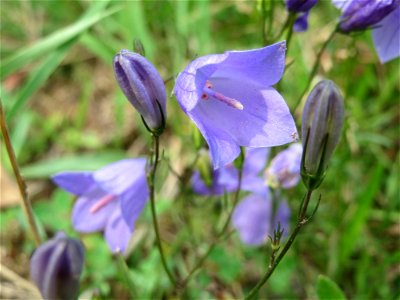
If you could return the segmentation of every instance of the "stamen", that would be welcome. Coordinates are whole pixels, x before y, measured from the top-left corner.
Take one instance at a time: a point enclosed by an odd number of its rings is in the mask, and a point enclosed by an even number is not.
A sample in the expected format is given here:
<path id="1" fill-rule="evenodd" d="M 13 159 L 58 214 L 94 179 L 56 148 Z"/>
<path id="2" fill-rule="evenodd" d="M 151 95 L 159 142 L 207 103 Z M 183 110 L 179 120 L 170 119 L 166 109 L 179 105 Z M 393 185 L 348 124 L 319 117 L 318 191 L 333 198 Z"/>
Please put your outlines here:
<path id="1" fill-rule="evenodd" d="M 89 212 L 93 214 L 95 213 L 103 207 L 113 200 L 114 200 L 115 196 L 110 194 L 109 194 L 98 200 L 91 208 L 90 206 Z"/>
<path id="2" fill-rule="evenodd" d="M 209 96 L 239 110 L 243 110 L 244 107 L 241 102 L 233 98 L 228 97 L 218 92 L 212 90 L 213 86 L 211 82 L 207 80 L 206 83 L 204 90 L 203 88 L 203 93 L 201 97 L 204 100 L 208 100 Z"/>

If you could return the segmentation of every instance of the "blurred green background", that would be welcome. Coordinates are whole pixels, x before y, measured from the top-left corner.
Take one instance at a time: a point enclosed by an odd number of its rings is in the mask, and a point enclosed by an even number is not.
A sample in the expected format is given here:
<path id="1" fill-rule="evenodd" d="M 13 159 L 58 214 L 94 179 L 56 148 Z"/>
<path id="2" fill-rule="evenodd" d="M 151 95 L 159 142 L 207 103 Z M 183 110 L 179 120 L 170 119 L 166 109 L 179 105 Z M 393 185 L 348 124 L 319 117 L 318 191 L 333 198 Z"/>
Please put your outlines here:
<path id="1" fill-rule="evenodd" d="M 218 226 L 220 209 L 217 198 L 205 199 L 189 193 L 178 195 L 179 185 L 174 175 L 168 172 L 169 165 L 180 174 L 192 162 L 196 152 L 192 140 L 193 127 L 171 93 L 175 77 L 190 61 L 198 56 L 230 50 L 244 50 L 263 46 L 261 1 L 4 1 L 0 3 L 1 40 L 0 55 L 1 97 L 14 147 L 22 173 L 28 183 L 30 197 L 43 234 L 50 237 L 60 229 L 73 236 L 80 236 L 71 228 L 70 213 L 73 202 L 72 196 L 54 187 L 48 178 L 56 172 L 66 170 L 92 170 L 121 158 L 147 155 L 150 139 L 138 115 L 117 88 L 112 69 L 112 57 L 122 48 L 132 49 L 134 39 L 140 39 L 145 48 L 147 58 L 156 66 L 167 83 L 168 101 L 168 128 L 161 141 L 164 154 L 159 174 L 158 211 L 167 254 L 174 269 L 184 273 L 213 239 L 213 227 Z M 322 78 L 332 79 L 341 89 L 345 99 L 346 115 L 344 133 L 320 190 L 322 201 L 315 219 L 305 228 L 260 295 L 261 299 L 318 299 L 336 283 L 349 299 L 400 299 L 400 270 L 399 117 L 399 58 L 381 66 L 373 47 L 369 31 L 346 36 L 337 34 L 322 56 L 320 70 L 313 84 Z M 236 234 L 216 247 L 202 269 L 191 282 L 185 296 L 189 299 L 224 299 L 241 298 L 253 287 L 268 265 L 269 245 L 253 248 L 242 245 Z M 278 87 L 295 116 L 296 122 L 300 125 L 301 106 L 296 110 L 298 99 L 305 86 L 317 52 L 334 27 L 339 14 L 329 1 L 320 1 L 310 14 L 309 31 L 302 33 L 294 33 L 287 58 L 288 67 Z M 34 245 L 19 204 L 19 195 L 3 143 L 1 154 L 1 264 L 25 278 L 29 276 L 28 261 Z M 147 207 L 137 225 L 132 252 L 128 258 L 132 278 L 142 299 L 172 297 L 170 285 L 164 273 L 155 247 L 150 213 Z M 129 299 L 129 293 L 117 265 L 100 234 L 81 235 L 87 250 L 87 259 L 80 291 L 89 299 Z M 274 17 L 268 41 L 272 43 L 285 38 L 276 36 L 287 17 L 282 0 L 274 2 Z M 294 217 L 305 189 L 300 183 L 297 188 L 286 193 Z"/>

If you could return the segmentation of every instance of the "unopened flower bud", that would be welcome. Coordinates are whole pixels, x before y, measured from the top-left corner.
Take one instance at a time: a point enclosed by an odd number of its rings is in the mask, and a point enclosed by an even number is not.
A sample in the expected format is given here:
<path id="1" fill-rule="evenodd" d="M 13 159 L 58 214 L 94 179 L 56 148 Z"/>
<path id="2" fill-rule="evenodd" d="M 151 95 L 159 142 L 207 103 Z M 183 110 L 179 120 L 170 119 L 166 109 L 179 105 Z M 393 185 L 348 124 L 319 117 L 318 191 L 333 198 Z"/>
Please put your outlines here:
<path id="1" fill-rule="evenodd" d="M 158 135 L 161 134 L 165 127 L 166 109 L 166 92 L 164 83 L 160 75 L 154 66 L 144 57 L 136 53 L 126 50 L 121 50 L 114 58 L 113 65 L 116 79 L 121 89 L 127 98 L 138 111 L 141 115 L 147 129 L 154 134 Z"/>
<path id="2" fill-rule="evenodd" d="M 351 0 L 347 1 L 337 1 L 337 6 L 343 9 L 343 13 L 340 19 L 339 27 L 342 32 L 347 33 L 352 31 L 363 30 L 378 23 L 379 22 L 399 6 L 400 1 L 398 0 Z"/>
<path id="3" fill-rule="evenodd" d="M 79 278 L 81 274 L 84 262 L 84 249 L 82 244 L 79 240 L 68 238 L 64 233 L 59 232 L 54 238 L 44 243 L 35 250 L 30 261 L 30 271 L 31 279 L 39 289 L 44 299 L 58 299 L 65 300 L 77 299 L 79 290 Z"/>
<path id="4" fill-rule="evenodd" d="M 318 0 L 286 0 L 286 6 L 288 11 L 297 13 L 300 12 L 307 12 L 316 4 Z"/>
<path id="5" fill-rule="evenodd" d="M 324 80 L 317 84 L 311 92 L 305 105 L 302 118 L 302 135 L 303 153 L 301 165 L 301 175 L 306 186 L 310 189 L 314 189 L 318 187 L 323 179 L 331 156 L 339 141 L 344 119 L 344 108 L 343 99 L 336 85 L 332 81 Z"/>

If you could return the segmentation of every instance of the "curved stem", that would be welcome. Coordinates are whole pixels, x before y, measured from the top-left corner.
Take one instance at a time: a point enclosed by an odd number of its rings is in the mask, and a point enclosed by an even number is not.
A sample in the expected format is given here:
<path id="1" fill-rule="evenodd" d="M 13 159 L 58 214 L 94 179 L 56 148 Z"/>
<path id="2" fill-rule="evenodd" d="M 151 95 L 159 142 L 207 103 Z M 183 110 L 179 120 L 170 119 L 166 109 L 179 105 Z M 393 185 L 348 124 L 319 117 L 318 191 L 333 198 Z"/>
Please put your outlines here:
<path id="1" fill-rule="evenodd" d="M 163 267 L 168 276 L 170 281 L 174 286 L 176 283 L 174 277 L 168 267 L 163 250 L 162 246 L 160 233 L 159 229 L 155 205 L 155 184 L 154 186 L 155 179 L 155 175 L 157 168 L 159 157 L 159 137 L 153 134 L 153 152 L 151 156 L 151 164 L 150 175 L 148 179 L 150 198 L 151 209 L 153 225 L 156 237 L 156 241 L 157 245 L 160 255 Z"/>
<path id="2" fill-rule="evenodd" d="M 250 292 L 246 297 L 245 300 L 249 300 L 254 298 L 260 289 L 266 282 L 270 277 L 282 259 L 290 248 L 294 241 L 301 228 L 306 224 L 308 220 L 306 217 L 306 213 L 307 209 L 313 190 L 308 190 L 303 203 L 300 208 L 300 213 L 298 219 L 297 224 L 294 230 L 290 236 L 284 247 L 277 257 L 270 265 L 268 269 L 264 275 L 257 284 Z"/>
<path id="3" fill-rule="evenodd" d="M 288 28 L 288 31 L 286 37 L 286 53 L 290 52 L 289 51 L 289 48 L 293 32 L 293 26 L 296 19 L 296 13 L 292 13 L 292 11 L 289 15 L 287 24 Z"/>
<path id="4" fill-rule="evenodd" d="M 208 248 L 204 254 L 200 258 L 183 281 L 182 280 L 181 289 L 183 291 L 194 274 L 197 270 L 201 268 L 204 262 L 205 262 L 209 255 L 215 247 L 224 237 L 227 229 L 231 221 L 233 214 L 235 208 L 239 200 L 239 196 L 242 183 L 243 167 L 241 166 L 238 171 L 238 186 L 235 192 L 234 197 L 232 208 L 220 232 L 218 233 L 217 238 Z"/>
<path id="5" fill-rule="evenodd" d="M 322 55 L 328 45 L 333 39 L 338 30 L 338 26 L 336 25 L 334 29 L 329 36 L 320 49 L 318 53 L 311 72 L 308 78 L 306 86 L 303 91 L 298 100 L 297 103 L 296 112 L 299 107 L 302 99 L 308 90 L 314 77 L 316 74 L 319 68 Z"/>
<path id="6" fill-rule="evenodd" d="M 25 215 L 28 221 L 28 224 L 32 232 L 33 236 L 36 246 L 39 246 L 41 244 L 41 240 L 36 222 L 34 216 L 31 204 L 28 196 L 26 184 L 20 173 L 19 167 L 17 161 L 12 145 L 8 131 L 6 122 L 6 118 L 3 109 L 2 103 L 0 100 L 0 116 L 1 130 L 4 140 L 7 151 L 13 170 L 19 189 L 22 199 L 22 206 Z"/>

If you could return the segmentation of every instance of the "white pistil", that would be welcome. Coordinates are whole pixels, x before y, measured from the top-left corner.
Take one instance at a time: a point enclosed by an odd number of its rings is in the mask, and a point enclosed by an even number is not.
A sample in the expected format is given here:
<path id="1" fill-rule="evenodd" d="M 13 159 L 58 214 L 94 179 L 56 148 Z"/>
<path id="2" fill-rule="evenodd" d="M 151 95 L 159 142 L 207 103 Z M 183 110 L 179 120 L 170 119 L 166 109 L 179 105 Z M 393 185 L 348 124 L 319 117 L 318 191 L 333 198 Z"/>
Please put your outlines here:
<path id="1" fill-rule="evenodd" d="M 209 99 L 209 97 L 211 97 L 224 103 L 234 108 L 239 110 L 243 110 L 244 106 L 241 102 L 233 98 L 228 97 L 220 93 L 213 90 L 212 91 L 213 84 L 209 81 L 207 81 L 204 89 L 203 90 L 202 99 L 205 100 Z"/>

